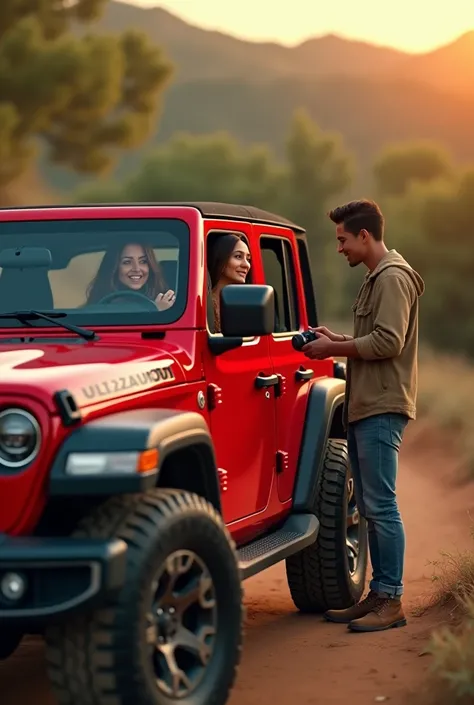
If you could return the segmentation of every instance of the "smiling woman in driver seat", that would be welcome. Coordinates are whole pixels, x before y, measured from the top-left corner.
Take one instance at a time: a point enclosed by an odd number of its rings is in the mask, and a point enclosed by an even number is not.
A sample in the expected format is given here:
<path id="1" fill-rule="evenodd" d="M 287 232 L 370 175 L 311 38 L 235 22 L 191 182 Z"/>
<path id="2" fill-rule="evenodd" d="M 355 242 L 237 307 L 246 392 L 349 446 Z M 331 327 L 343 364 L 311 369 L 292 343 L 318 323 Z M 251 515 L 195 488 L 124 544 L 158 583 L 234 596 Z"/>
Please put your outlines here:
<path id="1" fill-rule="evenodd" d="M 152 248 L 136 243 L 130 243 L 119 249 L 111 248 L 104 255 L 96 275 L 88 286 L 86 305 L 99 303 L 105 296 L 117 292 L 137 292 L 154 301 L 159 311 L 172 307 L 176 300 L 175 292 L 167 287 L 160 267 L 156 259 Z"/>

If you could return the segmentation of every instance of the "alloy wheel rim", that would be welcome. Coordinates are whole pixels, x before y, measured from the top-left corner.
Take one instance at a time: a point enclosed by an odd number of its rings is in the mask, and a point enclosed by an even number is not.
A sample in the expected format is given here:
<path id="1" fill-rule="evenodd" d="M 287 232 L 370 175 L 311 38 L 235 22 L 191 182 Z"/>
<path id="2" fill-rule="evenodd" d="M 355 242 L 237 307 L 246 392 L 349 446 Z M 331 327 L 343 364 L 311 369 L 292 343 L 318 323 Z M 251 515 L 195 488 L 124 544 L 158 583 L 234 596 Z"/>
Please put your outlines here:
<path id="1" fill-rule="evenodd" d="M 181 699 L 192 694 L 201 682 L 214 651 L 217 632 L 217 602 L 213 580 L 205 564 L 194 552 L 186 550 L 172 552 L 161 568 L 152 585 L 150 610 L 147 615 L 146 638 L 158 689 L 169 698 Z"/>
<path id="2" fill-rule="evenodd" d="M 348 559 L 350 575 L 353 576 L 357 570 L 359 561 L 360 527 L 360 516 L 355 497 L 354 484 L 353 478 L 349 477 L 347 485 L 347 511 L 346 534 L 346 550 Z"/>

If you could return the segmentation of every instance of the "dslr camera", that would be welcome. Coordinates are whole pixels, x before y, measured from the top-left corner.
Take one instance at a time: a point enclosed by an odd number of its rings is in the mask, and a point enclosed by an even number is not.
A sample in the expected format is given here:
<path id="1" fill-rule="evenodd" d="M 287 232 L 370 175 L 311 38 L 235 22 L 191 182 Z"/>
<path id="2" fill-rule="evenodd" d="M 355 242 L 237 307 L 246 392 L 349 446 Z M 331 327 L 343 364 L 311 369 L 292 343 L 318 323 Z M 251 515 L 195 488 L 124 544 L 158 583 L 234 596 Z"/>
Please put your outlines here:
<path id="1" fill-rule="evenodd" d="M 313 341 L 317 339 L 317 334 L 310 330 L 295 334 L 292 338 L 292 345 L 295 350 L 299 351 L 308 343 Z"/>

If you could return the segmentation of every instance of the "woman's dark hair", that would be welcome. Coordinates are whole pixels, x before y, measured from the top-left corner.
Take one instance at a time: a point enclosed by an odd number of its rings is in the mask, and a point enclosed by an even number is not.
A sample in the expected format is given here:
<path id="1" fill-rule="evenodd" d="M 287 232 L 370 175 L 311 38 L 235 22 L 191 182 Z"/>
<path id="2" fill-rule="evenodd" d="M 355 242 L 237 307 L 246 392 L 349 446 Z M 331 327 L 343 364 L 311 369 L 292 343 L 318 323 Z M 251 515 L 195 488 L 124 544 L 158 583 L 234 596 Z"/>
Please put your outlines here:
<path id="1" fill-rule="evenodd" d="M 91 304 L 96 303 L 108 294 L 117 291 L 126 290 L 127 287 L 120 283 L 118 276 L 119 264 L 124 250 L 128 245 L 135 244 L 142 248 L 146 257 L 149 268 L 149 276 L 145 284 L 139 292 L 154 300 L 159 293 L 163 293 L 168 289 L 160 267 L 157 261 L 152 247 L 139 243 L 128 243 L 120 246 L 113 246 L 108 249 L 103 257 L 97 272 L 87 289 L 87 304 Z"/>
<path id="2" fill-rule="evenodd" d="M 207 265 L 211 281 L 212 289 L 216 286 L 231 255 L 239 241 L 241 241 L 247 244 L 245 238 L 240 235 L 233 233 L 224 233 L 226 234 L 210 235 L 207 241 Z"/>

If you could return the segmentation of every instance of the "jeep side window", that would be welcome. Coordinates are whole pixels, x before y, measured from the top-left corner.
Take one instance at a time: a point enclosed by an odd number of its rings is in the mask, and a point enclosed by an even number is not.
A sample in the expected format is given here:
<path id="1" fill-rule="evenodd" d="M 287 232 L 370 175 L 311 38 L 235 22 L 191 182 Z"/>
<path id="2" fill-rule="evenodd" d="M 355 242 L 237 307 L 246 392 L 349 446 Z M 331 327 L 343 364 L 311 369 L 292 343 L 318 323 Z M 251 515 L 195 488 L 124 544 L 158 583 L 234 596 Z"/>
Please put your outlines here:
<path id="1" fill-rule="evenodd" d="M 299 316 L 294 259 L 291 244 L 287 239 L 271 236 L 264 236 L 260 239 L 261 251 L 266 283 L 274 288 L 275 294 L 275 320 L 274 333 L 280 333 L 296 332 L 299 328 Z"/>
<path id="2" fill-rule="evenodd" d="M 216 286 L 219 291 L 219 276 L 228 262 L 232 261 L 239 267 L 239 254 L 241 261 L 246 263 L 244 269 L 250 266 L 243 284 L 252 282 L 252 274 L 251 257 L 243 252 L 234 253 L 234 249 L 239 250 L 239 240 L 241 250 L 243 245 L 250 249 L 248 238 L 241 231 L 212 231 L 208 233 L 206 245 L 207 253 L 206 292 L 207 324 L 210 335 L 220 335 L 219 306 L 217 302 L 217 297 L 212 286 Z M 240 283 L 232 280 L 227 283 Z"/>
<path id="3" fill-rule="evenodd" d="M 307 241 L 300 235 L 297 239 L 298 255 L 303 283 L 307 316 L 308 324 L 312 327 L 318 327 L 318 320 L 315 289 L 311 271 L 311 265 Z"/>

